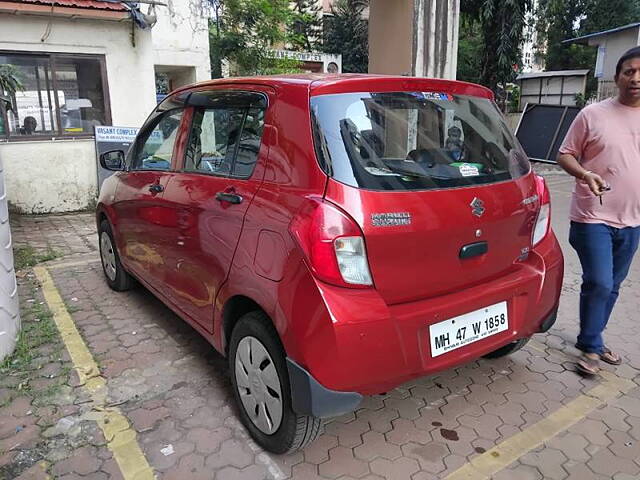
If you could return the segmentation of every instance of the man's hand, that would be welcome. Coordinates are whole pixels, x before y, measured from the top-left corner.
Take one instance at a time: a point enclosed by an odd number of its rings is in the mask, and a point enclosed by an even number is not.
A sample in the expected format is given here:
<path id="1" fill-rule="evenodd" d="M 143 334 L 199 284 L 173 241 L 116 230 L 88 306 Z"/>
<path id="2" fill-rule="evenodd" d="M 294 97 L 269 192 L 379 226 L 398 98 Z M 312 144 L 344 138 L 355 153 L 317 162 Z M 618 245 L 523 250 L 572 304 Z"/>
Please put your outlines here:
<path id="1" fill-rule="evenodd" d="M 587 172 L 584 176 L 582 180 L 588 185 L 591 191 L 594 195 L 599 196 L 603 194 L 606 190 L 607 183 L 597 174 L 592 172 Z"/>
<path id="2" fill-rule="evenodd" d="M 564 170 L 577 179 L 587 184 L 592 192 L 595 196 L 600 196 L 608 190 L 607 184 L 602 177 L 597 174 L 590 171 L 586 171 L 584 167 L 582 167 L 576 158 L 569 154 L 560 154 L 558 157 L 557 162 Z"/>

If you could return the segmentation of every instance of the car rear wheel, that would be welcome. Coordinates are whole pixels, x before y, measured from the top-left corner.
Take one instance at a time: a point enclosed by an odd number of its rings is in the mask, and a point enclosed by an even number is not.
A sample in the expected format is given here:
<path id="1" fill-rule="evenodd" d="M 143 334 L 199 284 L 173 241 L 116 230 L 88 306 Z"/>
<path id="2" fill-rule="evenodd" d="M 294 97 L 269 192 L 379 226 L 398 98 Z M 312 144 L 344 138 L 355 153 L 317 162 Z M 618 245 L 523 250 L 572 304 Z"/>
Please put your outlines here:
<path id="1" fill-rule="evenodd" d="M 110 224 L 107 220 L 103 220 L 100 224 L 99 235 L 99 244 L 101 261 L 106 280 L 110 288 L 116 291 L 125 291 L 130 289 L 133 285 L 134 280 L 124 269 L 120 261 Z"/>
<path id="2" fill-rule="evenodd" d="M 312 416 L 296 414 L 292 409 L 290 387 L 284 352 L 278 336 L 264 312 L 250 312 L 239 320 L 232 332 L 228 358 L 234 394 L 240 411 L 241 420 L 256 442 L 266 450 L 279 454 L 295 451 L 309 444 L 319 435 L 321 420 Z"/>
<path id="3" fill-rule="evenodd" d="M 526 337 L 506 345 L 498 349 L 483 356 L 484 358 L 493 359 L 498 358 L 512 354 L 524 347 L 530 339 L 530 337 Z"/>

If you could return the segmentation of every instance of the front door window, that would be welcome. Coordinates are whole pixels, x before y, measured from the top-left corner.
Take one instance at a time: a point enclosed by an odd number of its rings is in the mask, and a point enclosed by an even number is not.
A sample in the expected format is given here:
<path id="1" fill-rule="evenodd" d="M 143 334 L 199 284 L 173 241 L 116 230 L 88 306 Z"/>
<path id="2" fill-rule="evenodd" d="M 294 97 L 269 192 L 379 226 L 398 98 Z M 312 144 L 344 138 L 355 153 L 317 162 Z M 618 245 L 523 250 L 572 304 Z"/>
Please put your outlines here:
<path id="1" fill-rule="evenodd" d="M 146 134 L 146 137 L 143 135 L 138 142 L 132 161 L 132 170 L 170 170 L 172 162 L 173 151 L 178 130 L 182 117 L 183 110 L 179 109 L 168 113 L 161 117 L 156 126 Z"/>

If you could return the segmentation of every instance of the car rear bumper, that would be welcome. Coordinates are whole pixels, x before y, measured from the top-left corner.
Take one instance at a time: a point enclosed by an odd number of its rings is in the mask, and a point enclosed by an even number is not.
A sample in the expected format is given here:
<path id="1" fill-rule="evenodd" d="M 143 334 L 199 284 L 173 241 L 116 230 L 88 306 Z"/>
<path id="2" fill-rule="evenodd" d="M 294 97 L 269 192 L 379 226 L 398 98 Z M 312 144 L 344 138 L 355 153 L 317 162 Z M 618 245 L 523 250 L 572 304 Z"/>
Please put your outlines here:
<path id="1" fill-rule="evenodd" d="M 323 306 L 313 316 L 316 321 L 294 319 L 295 323 L 305 321 L 310 325 L 307 329 L 297 329 L 296 361 L 324 388 L 335 391 L 371 394 L 383 392 L 413 378 L 424 376 L 474 360 L 509 343 L 549 329 L 555 321 L 563 274 L 563 257 L 555 236 L 551 232 L 530 254 L 526 261 L 516 264 L 510 272 L 486 283 L 445 295 L 403 304 L 387 305 L 375 289 L 354 290 L 335 287 L 315 282 Z M 432 356 L 429 332 L 430 325 L 492 305 L 507 301 L 509 325 L 507 330 L 437 356 Z"/>

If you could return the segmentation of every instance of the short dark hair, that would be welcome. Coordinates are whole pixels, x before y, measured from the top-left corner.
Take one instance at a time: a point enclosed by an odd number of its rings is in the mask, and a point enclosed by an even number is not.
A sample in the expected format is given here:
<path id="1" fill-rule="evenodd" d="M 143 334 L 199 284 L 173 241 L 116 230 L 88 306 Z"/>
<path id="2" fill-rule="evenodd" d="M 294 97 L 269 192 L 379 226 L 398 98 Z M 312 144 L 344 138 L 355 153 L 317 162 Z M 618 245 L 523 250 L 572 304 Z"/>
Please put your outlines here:
<path id="1" fill-rule="evenodd" d="M 621 71 L 623 63 L 628 60 L 635 58 L 640 58 L 640 46 L 638 46 L 630 49 L 621 56 L 617 63 L 616 68 L 615 78 L 617 78 Z"/>

